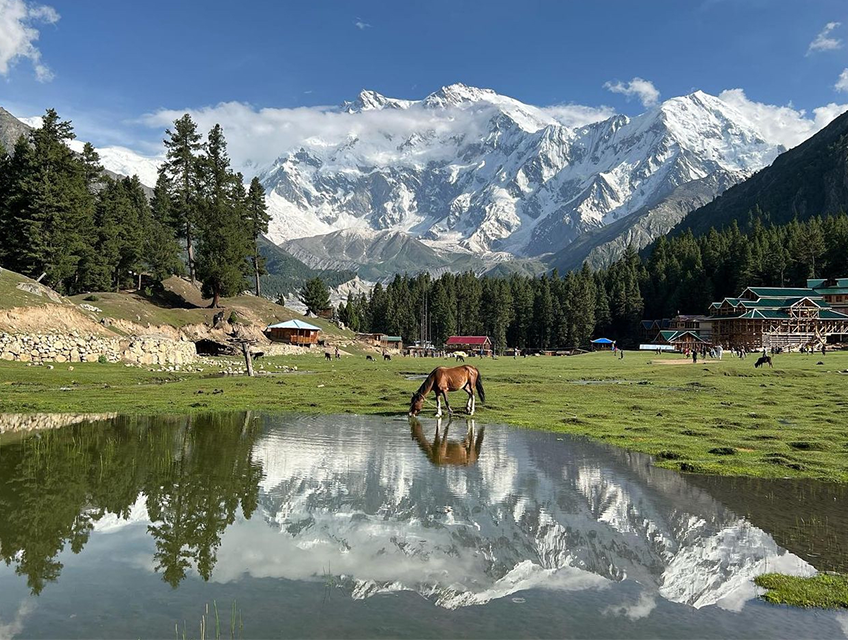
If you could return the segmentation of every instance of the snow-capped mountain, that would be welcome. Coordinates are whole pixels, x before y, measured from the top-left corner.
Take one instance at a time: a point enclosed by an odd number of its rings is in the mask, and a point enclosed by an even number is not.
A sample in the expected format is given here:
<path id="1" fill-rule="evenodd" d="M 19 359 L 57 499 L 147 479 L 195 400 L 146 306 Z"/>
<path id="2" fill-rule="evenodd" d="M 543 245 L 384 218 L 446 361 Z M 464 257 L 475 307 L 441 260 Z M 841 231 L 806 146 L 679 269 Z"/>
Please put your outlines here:
<path id="1" fill-rule="evenodd" d="M 158 169 L 163 159 L 142 155 L 130 149 L 120 146 L 96 147 L 96 149 L 100 157 L 100 163 L 106 171 L 122 176 L 138 175 L 140 182 L 147 187 L 153 188 L 157 179 Z M 39 128 L 43 125 L 41 116 L 31 117 L 14 117 L 0 107 L 0 111 L 13 118 L 24 126 L 16 129 L 16 137 L 30 128 Z M 76 152 L 81 153 L 84 145 L 84 141 L 76 139 L 69 142 L 70 148 Z"/>
<path id="2" fill-rule="evenodd" d="M 349 119 L 348 128 L 305 140 L 299 147 L 282 155 L 262 176 L 273 218 L 269 236 L 276 242 L 352 229 L 367 231 L 392 230 L 406 232 L 437 249 L 470 251 L 479 254 L 502 251 L 531 257 L 560 250 L 581 235 L 658 204 L 684 184 L 717 175 L 716 185 L 737 182 L 770 163 L 783 148 L 765 137 L 737 108 L 701 91 L 671 99 L 634 118 L 618 115 L 580 127 L 569 127 L 557 120 L 554 111 L 528 105 L 490 90 L 454 84 L 417 101 L 390 98 L 365 90 L 356 99 L 338 108 Z"/>

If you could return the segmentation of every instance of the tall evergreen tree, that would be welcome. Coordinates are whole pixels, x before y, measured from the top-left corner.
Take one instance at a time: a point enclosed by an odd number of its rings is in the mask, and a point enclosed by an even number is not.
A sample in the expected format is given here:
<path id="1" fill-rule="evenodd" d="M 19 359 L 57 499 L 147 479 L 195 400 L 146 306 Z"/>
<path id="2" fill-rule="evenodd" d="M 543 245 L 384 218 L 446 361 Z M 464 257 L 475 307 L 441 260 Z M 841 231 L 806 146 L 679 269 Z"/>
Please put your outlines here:
<path id="1" fill-rule="evenodd" d="M 209 133 L 200 165 L 202 203 L 199 229 L 201 229 L 196 268 L 196 273 L 202 284 L 202 291 L 205 296 L 212 298 L 211 307 L 218 308 L 221 296 L 233 296 L 239 294 L 244 288 L 248 267 L 246 259 L 250 252 L 248 232 L 243 224 L 246 195 L 241 180 L 231 171 L 222 127 L 216 124 Z"/>
<path id="2" fill-rule="evenodd" d="M 188 113 L 174 122 L 174 128 L 166 130 L 166 138 L 164 142 L 166 153 L 164 168 L 173 190 L 171 205 L 172 214 L 170 220 L 178 236 L 184 240 L 185 244 L 189 277 L 194 282 L 196 278 L 195 267 L 194 245 L 200 213 L 200 200 L 198 189 L 199 154 L 202 148 L 201 137 L 194 122 Z"/>
<path id="3" fill-rule="evenodd" d="M 265 191 L 257 177 L 253 177 L 247 195 L 247 200 L 244 208 L 245 214 L 245 222 L 249 230 L 252 252 L 251 256 L 255 285 L 255 296 L 261 296 L 260 277 L 266 273 L 264 257 L 260 254 L 258 246 L 258 239 L 260 235 L 267 233 L 270 219 L 265 199 Z"/>

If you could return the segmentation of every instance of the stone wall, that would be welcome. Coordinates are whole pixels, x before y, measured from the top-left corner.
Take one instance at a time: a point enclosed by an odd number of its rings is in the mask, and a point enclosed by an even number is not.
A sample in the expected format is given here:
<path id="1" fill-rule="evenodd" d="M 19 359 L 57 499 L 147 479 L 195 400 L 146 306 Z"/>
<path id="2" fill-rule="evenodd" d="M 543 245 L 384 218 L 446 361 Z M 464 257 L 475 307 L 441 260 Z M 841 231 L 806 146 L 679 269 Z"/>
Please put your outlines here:
<path id="1" fill-rule="evenodd" d="M 103 356 L 110 362 L 127 362 L 137 364 L 181 364 L 191 362 L 197 357 L 194 343 L 156 336 L 124 338 L 108 338 L 74 333 L 66 335 L 16 334 L 0 333 L 0 359 L 10 361 L 32 362 L 36 363 L 47 362 L 96 362 Z"/>
<path id="2" fill-rule="evenodd" d="M 111 419 L 116 417 L 117 413 L 85 414 L 16 414 L 0 413 L 0 434 L 14 432 L 26 432 L 59 428 L 86 421 L 93 422 Z"/>

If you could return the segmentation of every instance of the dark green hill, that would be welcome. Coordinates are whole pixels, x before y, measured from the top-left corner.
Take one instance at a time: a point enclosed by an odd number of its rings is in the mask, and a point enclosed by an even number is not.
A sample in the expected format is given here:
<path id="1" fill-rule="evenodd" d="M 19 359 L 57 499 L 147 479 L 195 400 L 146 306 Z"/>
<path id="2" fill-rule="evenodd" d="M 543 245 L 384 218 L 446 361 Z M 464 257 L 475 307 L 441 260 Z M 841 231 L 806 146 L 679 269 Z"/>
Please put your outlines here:
<path id="1" fill-rule="evenodd" d="M 275 298 L 281 294 L 288 296 L 295 292 L 308 280 L 317 276 L 321 277 L 328 286 L 333 287 L 337 286 L 352 279 L 355 275 L 352 271 L 325 269 L 324 270 L 311 268 L 290 254 L 285 250 L 269 241 L 264 237 L 260 237 L 259 242 L 260 253 L 265 257 L 268 274 L 261 277 L 261 283 L 263 294 L 270 297 Z"/>
<path id="2" fill-rule="evenodd" d="M 773 163 L 741 183 L 730 188 L 713 201 L 689 214 L 674 230 L 675 234 L 691 229 L 696 235 L 707 233 L 711 227 L 723 228 L 737 221 L 741 224 L 747 222 L 750 213 L 759 208 L 764 218 L 776 224 L 786 223 L 796 218 L 803 220 L 816 215 L 827 215 L 848 211 L 848 112 L 837 118 L 821 131 L 800 145 L 778 156 Z"/>

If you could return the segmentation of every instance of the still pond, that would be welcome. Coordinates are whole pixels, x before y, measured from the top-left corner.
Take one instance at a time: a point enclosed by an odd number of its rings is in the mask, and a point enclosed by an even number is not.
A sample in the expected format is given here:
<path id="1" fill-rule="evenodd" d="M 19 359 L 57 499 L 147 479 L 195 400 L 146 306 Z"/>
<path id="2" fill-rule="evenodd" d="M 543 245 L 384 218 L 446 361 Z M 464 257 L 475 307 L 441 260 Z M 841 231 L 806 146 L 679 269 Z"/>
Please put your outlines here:
<path id="1" fill-rule="evenodd" d="M 460 420 L 438 424 L 430 417 L 411 423 L 404 417 L 288 416 L 243 413 L 182 417 L 59 418 L 65 427 L 0 434 L 0 637 L 189 637 L 215 637 L 216 605 L 220 637 L 716 637 L 763 638 L 848 637 L 848 611 L 798 610 L 759 601 L 752 577 L 770 571 L 806 575 L 818 570 L 848 570 L 848 496 L 843 486 L 818 483 L 688 476 L 652 467 L 648 457 L 566 436 Z"/>

